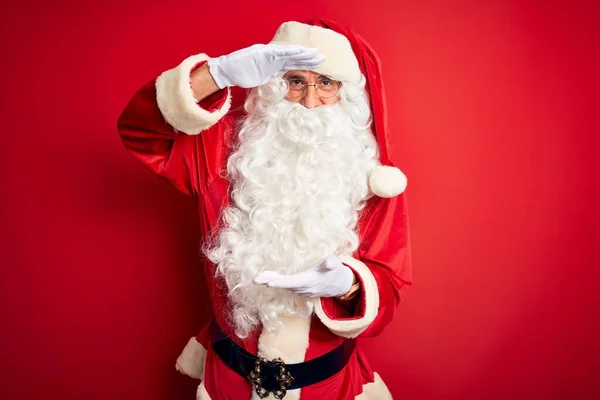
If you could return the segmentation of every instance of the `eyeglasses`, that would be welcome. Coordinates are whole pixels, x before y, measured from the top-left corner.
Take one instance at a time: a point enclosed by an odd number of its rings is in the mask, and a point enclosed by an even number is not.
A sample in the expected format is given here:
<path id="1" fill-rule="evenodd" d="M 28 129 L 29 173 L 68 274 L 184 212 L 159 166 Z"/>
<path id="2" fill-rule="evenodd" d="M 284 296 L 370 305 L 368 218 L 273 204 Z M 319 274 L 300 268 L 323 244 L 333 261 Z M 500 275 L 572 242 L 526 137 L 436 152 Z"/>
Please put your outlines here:
<path id="1" fill-rule="evenodd" d="M 341 85 L 341 82 L 324 77 L 319 78 L 316 84 L 310 85 L 300 78 L 296 77 L 288 77 L 290 78 L 285 78 L 288 84 L 289 92 L 290 97 L 298 98 L 304 96 L 309 86 L 314 86 L 318 96 L 322 98 L 329 98 L 335 96 L 338 92 Z"/>

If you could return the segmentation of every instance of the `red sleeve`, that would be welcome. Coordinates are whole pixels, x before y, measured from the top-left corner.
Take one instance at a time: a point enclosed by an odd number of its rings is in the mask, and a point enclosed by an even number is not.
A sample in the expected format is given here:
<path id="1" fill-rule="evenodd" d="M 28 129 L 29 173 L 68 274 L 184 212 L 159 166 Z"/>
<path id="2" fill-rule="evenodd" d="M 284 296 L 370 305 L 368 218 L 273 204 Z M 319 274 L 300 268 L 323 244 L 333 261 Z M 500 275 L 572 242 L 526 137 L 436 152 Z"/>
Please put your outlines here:
<path id="1" fill-rule="evenodd" d="M 209 163 L 205 162 L 204 146 L 199 136 L 200 130 L 194 134 L 187 134 L 180 131 L 174 126 L 168 123 L 166 113 L 171 115 L 180 110 L 170 110 L 183 102 L 178 93 L 170 88 L 174 85 L 169 85 L 169 80 L 173 81 L 179 78 L 173 74 L 169 75 L 165 73 L 160 77 L 166 84 L 159 85 L 158 80 L 147 83 L 132 98 L 118 120 L 118 130 L 125 147 L 145 166 L 164 179 L 168 181 L 186 195 L 196 197 L 203 187 L 203 177 L 210 175 L 211 171 L 202 171 Z M 186 106 L 195 107 L 202 113 L 196 120 L 201 123 L 206 120 L 205 115 L 209 117 L 225 107 L 229 94 L 229 90 L 220 90 L 197 104 L 185 104 Z M 218 125 L 205 126 L 207 130 L 224 129 Z M 166 105 L 161 109 L 157 101 L 159 94 Z M 157 94 L 161 89 L 164 93 Z M 202 62 L 194 64 L 199 66 Z"/>
<path id="2" fill-rule="evenodd" d="M 392 198 L 373 198 L 360 220 L 359 231 L 361 239 L 361 244 L 354 257 L 341 258 L 342 262 L 351 268 L 362 284 L 353 308 L 347 307 L 353 303 L 343 302 L 336 298 L 321 298 L 316 308 L 317 314 L 325 325 L 336 334 L 347 337 L 366 337 L 378 335 L 391 322 L 405 286 L 412 284 L 412 275 L 409 230 L 405 193 Z"/>

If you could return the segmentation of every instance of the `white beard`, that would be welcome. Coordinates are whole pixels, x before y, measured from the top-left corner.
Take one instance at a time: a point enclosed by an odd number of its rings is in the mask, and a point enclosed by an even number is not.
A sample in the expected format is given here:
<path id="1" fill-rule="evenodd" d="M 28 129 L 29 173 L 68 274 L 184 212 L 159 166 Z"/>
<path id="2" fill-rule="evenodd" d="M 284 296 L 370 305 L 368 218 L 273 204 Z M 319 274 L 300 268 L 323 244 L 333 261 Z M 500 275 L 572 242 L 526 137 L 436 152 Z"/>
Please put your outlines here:
<path id="1" fill-rule="evenodd" d="M 250 332 L 261 324 L 268 330 L 277 329 L 279 315 L 310 315 L 313 311 L 312 300 L 283 289 L 273 289 L 253 284 L 252 280 L 260 271 L 269 270 L 288 275 L 307 270 L 329 255 L 350 255 L 358 246 L 358 237 L 355 230 L 360 211 L 364 206 L 364 201 L 371 196 L 368 186 L 368 173 L 377 163 L 377 144 L 369 129 L 369 108 L 361 88 L 355 88 L 353 99 L 348 95 L 351 91 L 341 92 L 341 101 L 333 106 L 322 106 L 310 109 L 284 99 L 286 86 L 277 80 L 252 91 L 246 103 L 248 117 L 244 120 L 239 133 L 239 147 L 229 158 L 227 167 L 228 177 L 232 185 L 232 203 L 223 213 L 223 225 L 215 239 L 205 250 L 207 257 L 217 265 L 217 273 L 225 278 L 232 307 L 231 320 L 239 337 L 247 337 Z"/>

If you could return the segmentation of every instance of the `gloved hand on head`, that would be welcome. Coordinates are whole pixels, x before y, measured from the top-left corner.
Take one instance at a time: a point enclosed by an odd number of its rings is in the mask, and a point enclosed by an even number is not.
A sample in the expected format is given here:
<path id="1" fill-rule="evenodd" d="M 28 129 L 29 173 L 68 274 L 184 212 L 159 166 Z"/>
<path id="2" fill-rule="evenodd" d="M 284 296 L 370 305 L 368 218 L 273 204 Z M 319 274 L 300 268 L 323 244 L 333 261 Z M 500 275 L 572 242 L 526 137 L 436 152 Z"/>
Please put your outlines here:
<path id="1" fill-rule="evenodd" d="M 262 85 L 275 78 L 282 77 L 288 70 L 312 70 L 318 68 L 325 60 L 325 56 L 318 52 L 317 48 L 310 48 L 298 45 L 264 44 L 257 44 L 217 58 L 211 58 L 208 62 L 209 71 L 216 83 L 221 89 L 232 86 L 238 86 L 244 88 L 256 87 Z"/>

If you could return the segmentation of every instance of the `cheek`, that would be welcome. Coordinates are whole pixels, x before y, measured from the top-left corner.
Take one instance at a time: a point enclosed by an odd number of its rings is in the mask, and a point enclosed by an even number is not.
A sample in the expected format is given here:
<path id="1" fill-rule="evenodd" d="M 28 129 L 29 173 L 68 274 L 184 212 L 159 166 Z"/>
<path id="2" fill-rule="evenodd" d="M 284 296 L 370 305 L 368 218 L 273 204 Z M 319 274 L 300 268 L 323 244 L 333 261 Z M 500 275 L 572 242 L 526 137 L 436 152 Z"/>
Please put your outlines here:
<path id="1" fill-rule="evenodd" d="M 333 105 L 339 102 L 340 98 L 339 96 L 335 96 L 331 98 L 328 98 L 322 99 L 323 103 L 327 105 Z"/>
<path id="2" fill-rule="evenodd" d="M 302 97 L 292 97 L 288 95 L 286 95 L 285 99 L 290 102 L 296 103 L 300 103 Z"/>

